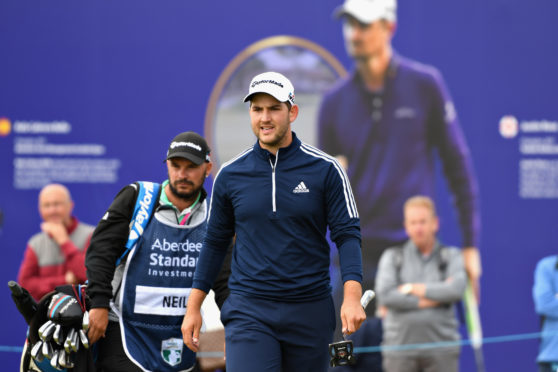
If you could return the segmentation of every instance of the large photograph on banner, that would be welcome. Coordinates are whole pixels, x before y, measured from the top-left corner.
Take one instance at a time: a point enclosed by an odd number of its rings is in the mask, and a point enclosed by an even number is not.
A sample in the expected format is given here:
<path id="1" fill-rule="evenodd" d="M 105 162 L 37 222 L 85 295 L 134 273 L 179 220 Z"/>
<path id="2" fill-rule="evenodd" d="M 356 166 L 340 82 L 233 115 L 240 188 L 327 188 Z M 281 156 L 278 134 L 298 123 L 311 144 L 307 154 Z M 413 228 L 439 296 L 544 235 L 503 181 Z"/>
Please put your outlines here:
<path id="1" fill-rule="evenodd" d="M 120 189 L 136 181 L 165 182 L 169 172 L 164 162 L 172 137 L 184 131 L 195 131 L 207 140 L 213 165 L 204 184 L 210 198 L 214 180 L 221 166 L 257 141 L 250 127 L 249 104 L 243 101 L 253 76 L 266 71 L 280 72 L 292 80 L 301 114 L 291 128 L 303 142 L 328 152 L 343 164 L 355 193 L 362 226 L 364 259 L 376 263 L 363 271 L 365 287 L 373 286 L 380 253 L 387 247 L 408 240 L 403 221 L 403 201 L 417 192 L 431 197 L 437 209 L 440 242 L 479 254 L 463 260 L 471 280 L 471 263 L 479 259 L 478 281 L 469 280 L 465 298 L 455 309 L 460 349 L 459 364 L 462 371 L 487 370 L 535 370 L 541 342 L 540 316 L 558 292 L 544 281 L 545 276 L 554 277 L 558 240 L 558 110 L 554 93 L 558 82 L 558 27 L 555 21 L 558 5 L 550 1 L 457 3 L 442 0 L 398 2 L 395 14 L 383 17 L 394 22 L 394 29 L 384 28 L 374 43 L 391 34 L 392 56 L 386 77 L 379 85 L 363 78 L 366 26 L 371 19 L 356 19 L 346 23 L 346 13 L 337 13 L 342 0 L 269 3 L 264 11 L 258 2 L 250 0 L 239 6 L 235 3 L 133 2 L 78 4 L 69 1 L 39 4 L 4 2 L 0 5 L 3 20 L 0 31 L 0 247 L 2 254 L 0 281 L 4 283 L 0 355 L 6 370 L 17 370 L 28 326 L 11 297 L 7 282 L 18 281 L 23 272 L 36 276 L 43 290 L 52 290 L 56 284 L 46 281 L 44 272 L 56 272 L 58 283 L 84 282 L 83 269 L 65 267 L 64 248 L 56 248 L 52 260 L 38 262 L 37 242 L 59 247 L 67 240 L 50 220 L 44 205 L 71 216 L 66 226 L 70 235 L 76 230 L 75 248 L 85 255 L 91 230 L 100 222 Z M 332 246 L 330 272 L 334 297 L 340 278 L 336 248 Z M 379 355 L 380 345 L 357 344 L 356 355 Z M 49 203 L 40 198 L 43 187 L 55 183 L 67 189 L 56 189 Z M 172 341 L 167 346 L 168 362 L 184 344 Z M 548 303 L 536 299 L 543 292 Z"/>

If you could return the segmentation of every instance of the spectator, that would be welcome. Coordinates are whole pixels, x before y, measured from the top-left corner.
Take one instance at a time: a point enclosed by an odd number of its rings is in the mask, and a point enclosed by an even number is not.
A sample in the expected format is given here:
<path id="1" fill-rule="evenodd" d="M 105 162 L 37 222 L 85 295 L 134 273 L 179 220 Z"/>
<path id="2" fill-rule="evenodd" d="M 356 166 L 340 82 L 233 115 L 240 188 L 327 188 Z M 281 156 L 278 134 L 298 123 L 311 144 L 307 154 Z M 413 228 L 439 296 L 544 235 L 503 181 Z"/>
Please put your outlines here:
<path id="1" fill-rule="evenodd" d="M 58 285 L 83 283 L 86 279 L 86 272 L 84 262 L 85 255 L 94 227 L 79 221 L 72 213 L 74 206 L 69 190 L 61 184 L 50 184 L 43 187 L 39 194 L 39 212 L 43 221 L 40 226 L 41 232 L 34 235 L 28 242 L 18 276 L 19 284 L 28 290 L 35 299 L 39 300 Z"/>
<path id="2" fill-rule="evenodd" d="M 383 346 L 458 341 L 460 337 L 454 304 L 462 298 L 466 285 L 466 276 L 459 248 L 443 246 L 436 238 L 439 225 L 433 201 L 428 197 L 416 196 L 407 200 L 404 206 L 404 226 L 409 240 L 402 245 L 388 249 L 381 257 L 376 282 L 380 313 L 385 314 Z M 453 372 L 458 371 L 459 345 L 435 349 L 387 350 L 382 353 L 385 372 Z"/>
<path id="3" fill-rule="evenodd" d="M 535 271 L 533 293 L 536 313 L 541 317 L 542 330 L 543 334 L 541 340 L 540 348 L 537 360 L 539 367 L 539 372 L 554 372 L 558 371 L 558 257 L 555 255 L 541 259 L 538 263 Z"/>

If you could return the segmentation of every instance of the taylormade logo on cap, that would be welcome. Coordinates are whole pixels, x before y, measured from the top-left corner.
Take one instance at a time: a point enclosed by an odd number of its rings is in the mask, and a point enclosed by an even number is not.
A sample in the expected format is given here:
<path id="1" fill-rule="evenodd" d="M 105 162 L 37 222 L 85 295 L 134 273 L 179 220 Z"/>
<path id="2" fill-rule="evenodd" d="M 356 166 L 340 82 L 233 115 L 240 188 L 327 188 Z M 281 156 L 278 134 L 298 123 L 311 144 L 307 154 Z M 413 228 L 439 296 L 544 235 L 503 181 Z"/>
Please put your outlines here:
<path id="1" fill-rule="evenodd" d="M 196 133 L 191 131 L 178 134 L 172 141 L 169 146 L 166 159 L 177 158 L 185 158 L 199 165 L 204 162 L 210 162 L 210 150 L 205 139 Z"/>
<path id="2" fill-rule="evenodd" d="M 250 84 L 248 95 L 244 98 L 244 102 L 250 101 L 252 96 L 258 93 L 264 93 L 272 96 L 281 102 L 288 102 L 293 105 L 295 104 L 294 96 L 294 88 L 291 82 L 282 74 L 275 72 L 267 72 L 258 75 L 253 78 Z"/>
<path id="3" fill-rule="evenodd" d="M 198 151 L 202 151 L 202 147 L 191 142 L 172 142 L 170 146 L 172 150 L 173 149 L 181 146 L 188 146 L 193 148 L 197 150 Z"/>
<path id="4" fill-rule="evenodd" d="M 273 80 L 260 80 L 258 81 L 252 82 L 251 87 L 252 88 L 253 88 L 258 85 L 264 83 L 275 84 L 282 88 L 284 87 L 283 84 L 280 83 Z"/>

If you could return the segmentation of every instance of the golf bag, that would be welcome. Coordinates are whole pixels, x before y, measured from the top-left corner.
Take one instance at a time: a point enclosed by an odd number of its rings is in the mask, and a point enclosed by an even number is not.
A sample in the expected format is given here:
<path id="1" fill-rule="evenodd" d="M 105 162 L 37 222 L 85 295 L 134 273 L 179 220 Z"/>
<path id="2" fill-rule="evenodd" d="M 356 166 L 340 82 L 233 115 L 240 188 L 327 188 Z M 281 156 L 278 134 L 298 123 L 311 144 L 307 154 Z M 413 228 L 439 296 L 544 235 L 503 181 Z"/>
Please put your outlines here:
<path id="1" fill-rule="evenodd" d="M 89 304 L 85 292 L 85 285 L 64 285 L 45 295 L 38 303 L 34 300 L 26 289 L 11 280 L 8 284 L 12 293 L 12 299 L 29 326 L 20 365 L 20 372 L 50 372 L 57 371 L 80 372 L 95 372 L 93 353 L 87 337 Z"/>

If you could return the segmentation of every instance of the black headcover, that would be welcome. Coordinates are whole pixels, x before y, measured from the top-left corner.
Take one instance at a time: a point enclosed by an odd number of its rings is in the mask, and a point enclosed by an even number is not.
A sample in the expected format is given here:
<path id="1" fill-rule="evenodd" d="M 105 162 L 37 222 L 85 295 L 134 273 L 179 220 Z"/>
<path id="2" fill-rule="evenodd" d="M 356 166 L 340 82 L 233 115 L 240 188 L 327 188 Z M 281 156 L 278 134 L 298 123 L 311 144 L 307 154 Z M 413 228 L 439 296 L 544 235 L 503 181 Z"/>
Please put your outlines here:
<path id="1" fill-rule="evenodd" d="M 81 325 L 83 314 L 83 310 L 74 295 L 70 295 L 58 292 L 51 296 L 47 311 L 47 315 L 49 319 L 63 326 Z"/>
<path id="2" fill-rule="evenodd" d="M 30 323 L 32 318 L 34 317 L 37 310 L 37 303 L 26 289 L 21 287 L 17 282 L 13 281 L 9 281 L 8 285 L 11 291 L 11 296 L 17 308 L 24 318 L 28 325 Z"/>

